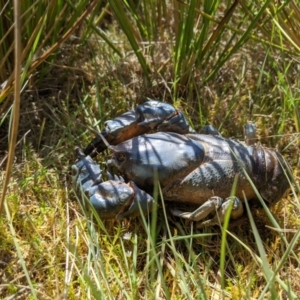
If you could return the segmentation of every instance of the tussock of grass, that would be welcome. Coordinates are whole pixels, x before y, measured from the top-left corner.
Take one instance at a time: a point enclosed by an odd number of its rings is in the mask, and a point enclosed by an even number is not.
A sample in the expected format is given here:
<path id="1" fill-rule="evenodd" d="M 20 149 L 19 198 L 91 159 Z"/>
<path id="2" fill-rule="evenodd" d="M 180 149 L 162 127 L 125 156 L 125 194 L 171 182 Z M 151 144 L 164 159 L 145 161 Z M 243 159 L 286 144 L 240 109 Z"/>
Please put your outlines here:
<path id="1" fill-rule="evenodd" d="M 255 299 L 300 297 L 299 228 L 300 224 L 299 179 L 299 98 L 298 62 L 293 55 L 298 51 L 294 44 L 285 40 L 282 29 L 293 39 L 298 38 L 287 27 L 277 26 L 284 23 L 283 12 L 297 13 L 293 2 L 283 5 L 280 10 L 269 1 L 273 9 L 264 10 L 256 0 L 249 6 L 237 6 L 222 28 L 217 26 L 224 18 L 225 5 L 212 1 L 215 7 L 203 7 L 196 1 L 190 1 L 197 9 L 193 10 L 181 1 L 175 1 L 174 7 L 169 2 L 142 1 L 138 7 L 129 1 L 127 6 L 111 7 L 110 12 L 120 10 L 112 20 L 108 20 L 105 29 L 82 26 L 73 38 L 60 47 L 54 59 L 34 75 L 22 92 L 20 125 L 12 176 L 6 198 L 6 217 L 0 218 L 0 294 L 3 298 L 13 296 L 28 299 L 36 298 L 41 299 L 142 299 Z M 192 225 L 170 217 L 164 206 L 160 206 L 158 213 L 121 222 L 111 221 L 102 222 L 89 206 L 72 191 L 70 167 L 74 161 L 73 150 L 75 145 L 86 146 L 93 136 L 84 125 L 100 129 L 106 121 L 144 101 L 148 98 L 162 99 L 184 110 L 196 130 L 208 123 L 219 128 L 225 136 L 243 139 L 242 128 L 248 119 L 256 122 L 260 141 L 267 146 L 278 147 L 292 166 L 294 183 L 292 191 L 270 210 L 276 222 L 268 217 L 268 210 L 250 205 L 254 223 L 247 221 L 235 227 L 229 226 L 226 231 L 216 227 L 197 230 Z M 0 130 L 0 183 L 2 187 L 4 175 L 4 159 L 7 153 L 10 109 L 1 115 Z M 131 22 L 134 32 L 122 32 L 122 25 Z M 251 24 L 257 12 L 262 13 L 258 23 Z M 219 27 L 210 47 L 204 47 Z M 102 167 L 107 155 L 103 154 L 98 160 Z M 255 29 L 247 35 L 243 35 L 252 24 Z M 289 28 L 298 28 L 294 17 Z M 101 20 L 95 11 L 92 20 Z M 74 11 L 78 19 L 81 11 Z M 39 83 L 38 74 L 44 75 Z M 273 45 L 260 41 L 266 39 Z M 271 23 L 272 18 L 276 18 L 276 23 Z M 235 51 L 229 52 L 238 44 Z M 204 19 L 209 12 L 210 18 Z"/>

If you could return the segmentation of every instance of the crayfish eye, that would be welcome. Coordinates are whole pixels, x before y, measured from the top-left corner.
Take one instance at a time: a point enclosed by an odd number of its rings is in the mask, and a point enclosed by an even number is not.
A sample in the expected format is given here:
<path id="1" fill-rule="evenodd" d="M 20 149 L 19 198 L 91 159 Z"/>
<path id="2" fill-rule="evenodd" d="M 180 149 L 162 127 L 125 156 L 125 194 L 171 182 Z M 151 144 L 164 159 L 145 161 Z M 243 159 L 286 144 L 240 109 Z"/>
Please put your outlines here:
<path id="1" fill-rule="evenodd" d="M 125 154 L 123 153 L 115 153 L 115 157 L 117 161 L 118 159 L 118 162 L 124 162 L 126 158 Z"/>

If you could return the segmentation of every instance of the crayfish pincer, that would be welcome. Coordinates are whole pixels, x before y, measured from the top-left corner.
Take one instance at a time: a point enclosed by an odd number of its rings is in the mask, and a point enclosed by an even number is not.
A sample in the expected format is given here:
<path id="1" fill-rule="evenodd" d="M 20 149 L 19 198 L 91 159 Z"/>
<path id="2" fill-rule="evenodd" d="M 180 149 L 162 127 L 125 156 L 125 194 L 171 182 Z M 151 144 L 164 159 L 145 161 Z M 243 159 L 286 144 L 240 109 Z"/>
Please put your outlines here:
<path id="1" fill-rule="evenodd" d="M 84 152 L 77 150 L 77 161 L 72 167 L 76 186 L 80 187 L 102 218 L 115 218 L 120 219 L 151 211 L 153 202 L 151 192 L 157 178 L 162 189 L 163 199 L 167 203 L 172 203 L 171 213 L 176 216 L 200 222 L 199 227 L 221 223 L 229 208 L 231 218 L 240 218 L 243 214 L 243 201 L 255 200 L 258 192 L 267 204 L 272 204 L 281 199 L 289 187 L 289 168 L 282 155 L 274 149 L 263 147 L 255 142 L 255 127 L 247 127 L 249 144 L 222 137 L 218 131 L 212 126 L 207 126 L 198 135 L 190 127 L 182 112 L 167 104 L 157 101 L 151 100 L 137 107 L 137 109 L 123 114 L 115 119 L 107 122 L 105 128 L 87 147 Z M 111 158 L 107 163 L 108 167 L 114 167 L 120 172 L 119 176 L 108 174 L 108 181 L 103 181 L 101 168 L 91 158 L 107 148 L 111 153 Z M 190 212 L 184 212 L 175 208 L 176 203 L 198 206 L 197 210 Z M 238 176 L 235 195 L 230 197 L 234 181 Z"/>

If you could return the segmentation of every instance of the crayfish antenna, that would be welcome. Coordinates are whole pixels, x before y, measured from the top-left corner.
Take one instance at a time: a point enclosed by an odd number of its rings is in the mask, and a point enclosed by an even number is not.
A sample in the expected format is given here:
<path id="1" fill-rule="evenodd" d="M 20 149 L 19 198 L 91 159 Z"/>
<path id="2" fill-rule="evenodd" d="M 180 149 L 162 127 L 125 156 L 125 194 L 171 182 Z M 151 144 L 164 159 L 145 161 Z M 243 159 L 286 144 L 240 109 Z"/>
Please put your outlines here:
<path id="1" fill-rule="evenodd" d="M 114 146 L 110 145 L 102 133 L 98 132 L 97 134 L 102 140 L 107 148 L 113 151 L 113 152 L 117 152 L 117 150 Z"/>
<path id="2" fill-rule="evenodd" d="M 94 134 L 95 132 L 97 136 L 99 136 L 104 143 L 107 148 L 113 150 L 111 145 L 110 145 L 106 139 L 102 134 L 103 133 L 97 132 L 93 130 Z M 94 149 L 89 155 L 92 157 L 96 156 L 98 154 L 97 147 L 94 145 L 95 148 Z"/>
<path id="3" fill-rule="evenodd" d="M 112 146 L 107 142 L 106 138 L 101 134 L 103 133 L 98 132 L 97 135 L 100 136 L 100 137 L 108 149 L 109 148 Z"/>
<path id="4" fill-rule="evenodd" d="M 96 132 L 96 133 L 102 140 L 107 148 L 113 151 L 115 151 L 114 147 L 108 143 L 108 142 L 102 133 L 98 132 Z M 91 157 L 95 156 L 95 153 L 98 154 L 96 146 L 95 148 L 90 155 Z"/>

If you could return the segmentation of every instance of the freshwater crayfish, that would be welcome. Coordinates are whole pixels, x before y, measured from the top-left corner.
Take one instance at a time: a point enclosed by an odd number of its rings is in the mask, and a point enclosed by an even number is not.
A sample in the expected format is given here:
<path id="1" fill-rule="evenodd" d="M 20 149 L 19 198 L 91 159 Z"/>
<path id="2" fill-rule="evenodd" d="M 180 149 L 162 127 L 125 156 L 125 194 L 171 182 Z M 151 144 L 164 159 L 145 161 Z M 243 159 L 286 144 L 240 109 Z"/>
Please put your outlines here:
<path id="1" fill-rule="evenodd" d="M 170 210 L 173 215 L 199 222 L 199 227 L 222 223 L 227 210 L 231 209 L 231 218 L 236 219 L 243 215 L 243 201 L 257 198 L 253 185 L 267 204 L 272 204 L 281 199 L 289 187 L 288 166 L 282 155 L 272 148 L 267 148 L 255 143 L 255 125 L 247 125 L 246 130 L 246 143 L 222 137 L 218 131 L 213 126 L 205 126 L 198 135 L 189 125 L 182 112 L 168 104 L 152 100 L 139 106 L 134 110 L 125 113 L 113 120 L 107 121 L 103 130 L 83 151 L 77 147 L 76 152 L 77 162 L 72 166 L 74 182 L 82 190 L 101 217 L 107 219 L 113 218 L 120 219 L 137 215 L 142 211 L 146 212 L 151 211 L 154 200 L 151 195 L 156 177 L 159 181 L 163 195 L 163 200 L 167 203 L 172 203 Z M 108 171 L 108 180 L 104 182 L 102 171 L 99 166 L 92 158 L 107 148 L 113 153 L 106 166 L 117 168 L 121 175 L 111 175 Z M 176 203 L 182 203 L 199 207 L 193 212 L 184 212 L 174 207 Z M 234 180 L 238 174 L 235 196 L 230 197 Z"/>

